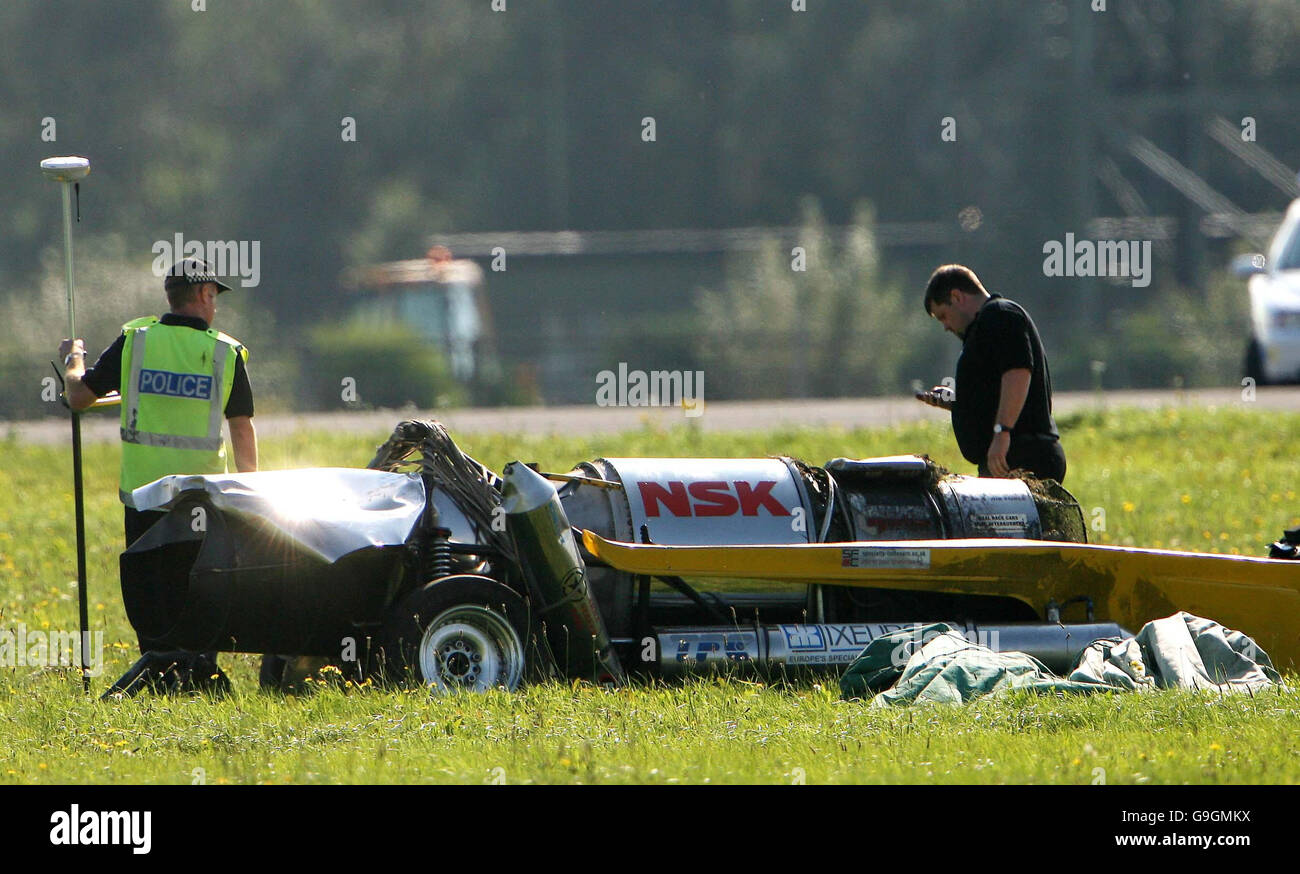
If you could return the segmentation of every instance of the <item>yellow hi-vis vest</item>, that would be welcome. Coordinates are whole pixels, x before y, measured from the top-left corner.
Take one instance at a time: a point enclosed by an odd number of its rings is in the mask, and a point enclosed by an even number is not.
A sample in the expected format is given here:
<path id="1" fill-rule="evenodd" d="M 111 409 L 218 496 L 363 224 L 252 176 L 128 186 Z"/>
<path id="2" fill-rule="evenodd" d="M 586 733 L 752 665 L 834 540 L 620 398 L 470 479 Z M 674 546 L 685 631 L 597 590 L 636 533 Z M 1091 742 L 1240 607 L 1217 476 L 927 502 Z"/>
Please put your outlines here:
<path id="1" fill-rule="evenodd" d="M 189 327 L 161 324 L 156 317 L 144 317 L 124 324 L 125 343 L 122 354 L 121 395 L 121 429 L 122 451 L 120 496 L 124 504 L 133 507 L 131 491 L 166 475 L 225 473 L 226 457 L 221 428 L 225 407 L 233 387 L 236 353 L 247 359 L 247 351 L 234 338 L 212 329 L 201 331 Z"/>

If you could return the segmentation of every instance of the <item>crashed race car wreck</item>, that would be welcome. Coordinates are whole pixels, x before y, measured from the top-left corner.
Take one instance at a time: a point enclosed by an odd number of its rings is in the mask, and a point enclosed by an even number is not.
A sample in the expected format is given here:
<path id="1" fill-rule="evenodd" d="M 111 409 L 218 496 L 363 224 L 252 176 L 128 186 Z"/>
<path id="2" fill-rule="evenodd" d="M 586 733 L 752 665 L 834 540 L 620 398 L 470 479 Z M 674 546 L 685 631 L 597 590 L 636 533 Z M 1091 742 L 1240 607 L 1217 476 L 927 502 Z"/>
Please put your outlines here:
<path id="1" fill-rule="evenodd" d="M 263 683 L 277 685 L 285 655 L 319 657 L 355 676 L 481 690 L 555 676 L 618 684 L 631 674 L 670 678 L 723 668 L 771 676 L 840 671 L 874 639 L 916 624 L 941 621 L 996 649 L 1023 651 L 1062 672 L 1093 639 L 1115 636 L 1179 609 L 1213 616 L 1254 636 L 1280 667 L 1300 664 L 1295 616 L 1300 605 L 1300 567 L 1291 561 L 1088 545 L 1078 502 L 1055 482 L 952 476 L 922 456 L 834 460 L 818 468 L 790 458 L 599 458 L 553 474 L 513 461 L 498 475 L 462 452 L 439 423 L 401 422 L 366 469 L 315 469 L 235 475 L 166 477 L 135 491 L 136 506 L 169 510 L 166 516 L 121 556 L 124 601 L 145 649 L 266 653 Z"/>

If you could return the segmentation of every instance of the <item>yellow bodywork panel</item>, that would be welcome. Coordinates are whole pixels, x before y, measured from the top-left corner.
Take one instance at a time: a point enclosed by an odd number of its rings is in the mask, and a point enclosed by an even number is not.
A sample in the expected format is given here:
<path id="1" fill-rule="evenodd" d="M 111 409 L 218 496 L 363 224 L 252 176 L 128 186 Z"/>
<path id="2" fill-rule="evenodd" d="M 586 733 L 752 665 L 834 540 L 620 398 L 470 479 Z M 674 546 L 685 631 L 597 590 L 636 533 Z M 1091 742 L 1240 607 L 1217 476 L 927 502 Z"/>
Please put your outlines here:
<path id="1" fill-rule="evenodd" d="M 1097 621 L 1113 621 L 1135 633 L 1146 622 L 1183 611 L 1214 620 L 1251 636 L 1279 667 L 1300 668 L 1300 562 L 1127 547 L 1013 539 L 897 541 L 760 546 L 662 546 L 613 542 L 586 531 L 583 542 L 591 553 L 618 570 L 635 574 L 787 580 L 843 586 L 1014 597 L 1043 617 L 1049 601 L 1060 603 L 1079 595 L 1093 599 Z"/>

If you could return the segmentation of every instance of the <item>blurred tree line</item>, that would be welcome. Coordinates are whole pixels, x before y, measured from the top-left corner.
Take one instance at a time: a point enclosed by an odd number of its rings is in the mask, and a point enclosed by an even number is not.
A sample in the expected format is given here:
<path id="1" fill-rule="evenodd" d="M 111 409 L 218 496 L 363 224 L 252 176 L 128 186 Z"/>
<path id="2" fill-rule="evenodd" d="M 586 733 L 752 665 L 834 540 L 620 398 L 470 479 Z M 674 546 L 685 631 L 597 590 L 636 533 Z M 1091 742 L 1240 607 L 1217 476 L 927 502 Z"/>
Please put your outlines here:
<path id="1" fill-rule="evenodd" d="M 900 390 L 895 381 L 863 379 L 874 351 L 905 340 L 913 346 L 886 356 L 901 377 L 955 348 L 920 318 L 919 293 L 930 268 L 945 261 L 967 261 L 995 289 L 1024 302 L 1038 318 L 1063 387 L 1089 385 L 1091 360 L 1109 358 L 1107 383 L 1173 368 L 1190 381 L 1228 378 L 1230 366 L 1140 361 L 1117 341 L 1168 342 L 1148 315 L 1176 300 L 1205 317 L 1186 329 L 1187 342 L 1202 348 L 1227 321 L 1244 319 L 1244 286 L 1236 303 L 1210 276 L 1234 242 L 1205 242 L 1198 230 L 1204 211 L 1124 149 L 1133 136 L 1146 137 L 1247 212 L 1280 211 L 1289 198 L 1204 135 L 1211 118 L 1253 119 L 1258 143 L 1290 167 L 1300 166 L 1300 120 L 1292 106 L 1300 79 L 1300 5 L 1291 0 L 1108 2 L 1085 0 L 808 0 L 804 13 L 788 0 L 509 0 L 498 13 L 489 0 L 280 0 L 272 5 L 252 0 L 7 0 L 0 8 L 0 136 L 5 208 L 0 211 L 0 302 L 10 314 L 0 358 L 8 383 L 38 390 L 63 317 L 45 288 L 50 249 L 60 246 L 57 193 L 35 168 L 48 154 L 83 153 L 93 161 L 81 202 L 79 289 L 88 345 L 101 348 L 130 310 L 92 316 L 148 270 L 154 240 L 261 240 L 261 284 L 226 306 L 246 321 L 264 396 L 291 403 L 301 371 L 292 353 L 311 342 L 311 327 L 345 315 L 337 278 L 345 266 L 422 254 L 432 234 L 468 231 L 854 225 L 867 202 L 876 222 L 946 222 L 964 231 L 943 247 L 890 250 L 865 237 L 822 255 L 846 260 L 831 273 L 795 276 L 772 269 L 789 254 L 767 250 L 731 267 L 729 285 L 760 282 L 749 299 L 813 304 L 813 357 L 754 384 L 735 368 L 710 376 L 716 392 L 816 395 Z M 1173 241 L 1160 251 L 1151 288 L 1043 277 L 1042 242 L 1085 232 L 1094 216 L 1143 213 L 1177 220 Z M 732 290 L 717 288 L 679 319 L 686 337 L 712 332 Z M 865 305 L 895 332 L 844 321 Z M 711 353 L 710 368 L 740 367 L 736 347 Z M 39 412 L 40 405 L 9 399 L 0 413 Z M 611 286 L 606 307 L 615 312 L 626 303 Z"/>

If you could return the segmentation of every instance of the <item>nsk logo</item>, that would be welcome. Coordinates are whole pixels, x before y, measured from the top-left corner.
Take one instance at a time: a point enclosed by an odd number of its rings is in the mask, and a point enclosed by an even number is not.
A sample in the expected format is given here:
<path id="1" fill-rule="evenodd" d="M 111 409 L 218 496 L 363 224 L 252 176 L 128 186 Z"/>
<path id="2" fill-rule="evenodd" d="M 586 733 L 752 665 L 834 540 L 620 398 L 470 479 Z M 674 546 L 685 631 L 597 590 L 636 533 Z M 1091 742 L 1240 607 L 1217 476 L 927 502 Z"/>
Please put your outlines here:
<path id="1" fill-rule="evenodd" d="M 739 510 L 743 516 L 758 516 L 760 506 L 773 516 L 790 516 L 790 512 L 771 492 L 777 481 L 762 481 L 755 484 L 745 481 L 698 481 L 687 484 L 681 481 L 669 481 L 666 485 L 654 481 L 637 483 L 647 517 L 660 517 L 660 505 L 675 517 L 732 516 Z"/>
<path id="2" fill-rule="evenodd" d="M 145 369 L 141 371 L 138 386 L 139 393 L 145 393 L 206 400 L 211 400 L 213 377 L 206 375 L 177 373 L 166 371 Z"/>

